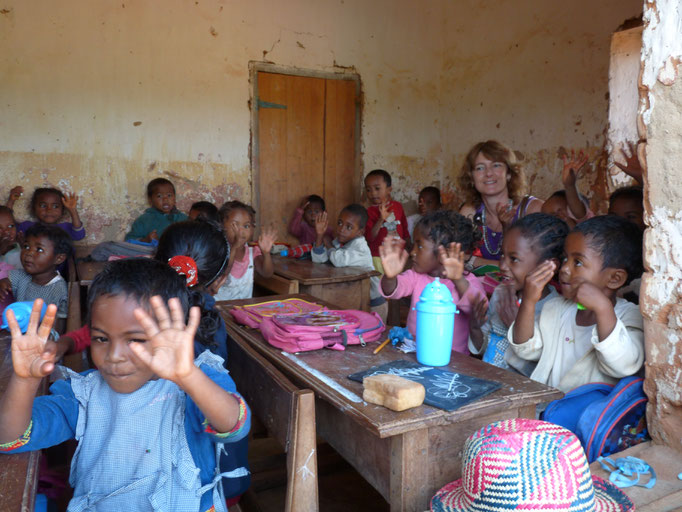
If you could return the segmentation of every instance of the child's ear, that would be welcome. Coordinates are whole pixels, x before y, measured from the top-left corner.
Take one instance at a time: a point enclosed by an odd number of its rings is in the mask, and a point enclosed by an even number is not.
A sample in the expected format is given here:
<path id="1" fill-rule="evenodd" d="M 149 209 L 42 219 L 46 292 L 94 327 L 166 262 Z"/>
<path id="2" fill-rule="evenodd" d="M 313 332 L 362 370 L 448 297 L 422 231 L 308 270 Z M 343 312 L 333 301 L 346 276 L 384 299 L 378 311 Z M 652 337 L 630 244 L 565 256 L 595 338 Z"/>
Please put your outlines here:
<path id="1" fill-rule="evenodd" d="M 60 265 L 67 259 L 67 255 L 62 253 L 63 254 L 56 254 L 55 257 L 55 264 L 56 266 Z"/>
<path id="2" fill-rule="evenodd" d="M 209 285 L 208 290 L 207 290 L 210 295 L 215 295 L 218 291 L 223 285 L 226 281 L 228 277 L 228 273 L 226 272 L 224 273 Z"/>
<path id="3" fill-rule="evenodd" d="M 610 268 L 605 270 L 609 273 L 607 283 L 608 289 L 616 290 L 624 286 L 628 276 L 626 269 L 620 269 Z"/>

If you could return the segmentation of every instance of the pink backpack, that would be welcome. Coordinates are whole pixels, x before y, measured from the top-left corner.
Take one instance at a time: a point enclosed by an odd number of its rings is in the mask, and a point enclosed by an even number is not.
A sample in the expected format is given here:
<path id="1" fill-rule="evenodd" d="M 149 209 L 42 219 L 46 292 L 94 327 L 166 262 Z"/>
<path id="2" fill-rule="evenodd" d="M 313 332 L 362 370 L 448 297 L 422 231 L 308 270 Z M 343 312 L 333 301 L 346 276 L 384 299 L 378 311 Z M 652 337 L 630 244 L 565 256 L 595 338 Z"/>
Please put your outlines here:
<path id="1" fill-rule="evenodd" d="M 375 313 L 369 313 L 357 310 L 329 310 L 325 309 L 296 315 L 277 315 L 261 320 L 260 329 L 265 339 L 272 345 L 284 351 L 293 353 L 328 348 L 335 350 L 345 350 L 346 345 L 360 344 L 364 347 L 366 343 L 377 341 L 382 337 L 385 327 L 380 317 Z"/>
<path id="2" fill-rule="evenodd" d="M 264 318 L 269 318 L 275 315 L 290 315 L 303 314 L 308 312 L 321 310 L 325 308 L 318 304 L 295 298 L 265 302 L 243 306 L 236 306 L 231 309 L 230 313 L 237 322 L 252 328 L 259 328 L 261 323 Z"/>

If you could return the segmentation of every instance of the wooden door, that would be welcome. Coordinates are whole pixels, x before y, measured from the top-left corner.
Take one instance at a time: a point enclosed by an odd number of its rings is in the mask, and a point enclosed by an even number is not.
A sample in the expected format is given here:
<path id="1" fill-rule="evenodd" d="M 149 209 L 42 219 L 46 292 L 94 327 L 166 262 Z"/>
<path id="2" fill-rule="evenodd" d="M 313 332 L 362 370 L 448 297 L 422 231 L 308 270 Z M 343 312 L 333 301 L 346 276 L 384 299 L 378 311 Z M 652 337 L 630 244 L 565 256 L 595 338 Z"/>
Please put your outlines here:
<path id="1" fill-rule="evenodd" d="M 296 239 L 287 233 L 287 224 L 304 195 L 319 194 L 325 199 L 330 217 L 330 224 L 334 225 L 339 210 L 359 197 L 356 140 L 358 83 L 354 80 L 300 76 L 258 71 L 257 75 L 254 140 L 254 201 L 260 224 L 274 224 L 278 231 L 280 240 L 296 243 Z"/>

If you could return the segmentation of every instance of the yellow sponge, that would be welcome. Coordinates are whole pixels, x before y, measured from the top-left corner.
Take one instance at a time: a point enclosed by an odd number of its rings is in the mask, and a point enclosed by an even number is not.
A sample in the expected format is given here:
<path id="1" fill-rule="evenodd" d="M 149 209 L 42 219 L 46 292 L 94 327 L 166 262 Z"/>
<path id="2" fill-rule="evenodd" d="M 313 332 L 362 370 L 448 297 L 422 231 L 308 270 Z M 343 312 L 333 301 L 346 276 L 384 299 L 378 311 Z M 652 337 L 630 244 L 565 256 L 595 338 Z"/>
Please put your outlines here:
<path id="1" fill-rule="evenodd" d="M 425 390 L 424 385 L 395 375 L 385 374 L 366 377 L 363 380 L 363 400 L 370 403 L 381 405 L 395 411 L 402 411 L 422 404 L 425 396 Z"/>

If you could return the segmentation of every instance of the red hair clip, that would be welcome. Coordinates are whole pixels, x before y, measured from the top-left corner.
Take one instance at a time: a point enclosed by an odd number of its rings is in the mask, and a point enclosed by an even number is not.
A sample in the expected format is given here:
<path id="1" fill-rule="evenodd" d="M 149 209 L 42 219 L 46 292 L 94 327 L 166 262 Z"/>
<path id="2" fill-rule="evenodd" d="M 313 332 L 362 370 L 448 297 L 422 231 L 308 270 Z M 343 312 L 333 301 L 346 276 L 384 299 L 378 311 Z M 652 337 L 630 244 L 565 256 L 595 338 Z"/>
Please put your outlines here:
<path id="1" fill-rule="evenodd" d="M 191 287 L 198 284 L 198 268 L 194 259 L 188 256 L 182 255 L 176 255 L 168 260 L 168 264 L 179 274 L 185 276 L 187 286 Z"/>

